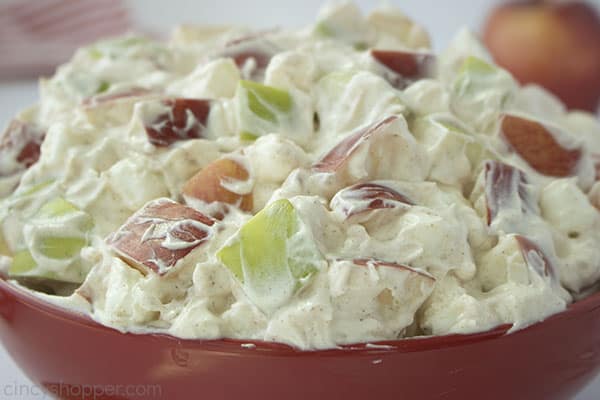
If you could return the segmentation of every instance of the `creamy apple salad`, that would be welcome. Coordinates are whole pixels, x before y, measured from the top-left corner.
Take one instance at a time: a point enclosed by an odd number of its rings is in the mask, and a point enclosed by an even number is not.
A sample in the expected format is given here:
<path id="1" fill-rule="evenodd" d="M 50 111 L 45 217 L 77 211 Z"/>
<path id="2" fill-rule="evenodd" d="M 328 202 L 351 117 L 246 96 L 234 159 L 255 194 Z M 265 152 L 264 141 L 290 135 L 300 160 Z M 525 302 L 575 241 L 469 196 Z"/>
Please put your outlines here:
<path id="1" fill-rule="evenodd" d="M 569 304 L 593 292 L 600 277 L 600 124 L 591 113 L 568 112 L 556 98 L 537 86 L 520 86 L 509 73 L 497 67 L 472 33 L 461 31 L 442 55 L 432 53 L 426 32 L 396 9 L 380 8 L 365 16 L 353 4 L 344 2 L 325 6 L 314 25 L 298 30 L 277 29 L 260 31 L 228 27 L 179 27 L 167 44 L 133 35 L 101 41 L 81 49 L 49 79 L 41 79 L 39 103 L 10 121 L 0 143 L 0 248 L 3 269 L 10 280 L 47 300 L 87 314 L 100 323 L 122 331 L 165 334 L 192 339 L 226 338 L 281 342 L 306 350 L 419 336 L 480 332 L 508 323 L 517 330 L 566 309 Z"/>

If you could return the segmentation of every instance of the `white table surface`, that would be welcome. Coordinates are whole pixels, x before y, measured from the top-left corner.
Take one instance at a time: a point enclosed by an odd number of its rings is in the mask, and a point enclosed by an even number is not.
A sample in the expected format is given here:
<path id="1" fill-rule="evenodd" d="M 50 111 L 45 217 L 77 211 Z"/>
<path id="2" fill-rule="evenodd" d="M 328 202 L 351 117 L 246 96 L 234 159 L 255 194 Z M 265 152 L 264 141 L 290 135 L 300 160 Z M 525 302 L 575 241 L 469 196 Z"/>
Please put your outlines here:
<path id="1" fill-rule="evenodd" d="M 217 2 L 206 0 L 199 1 L 169 0 L 167 7 L 162 0 L 131 1 L 130 4 L 140 25 L 164 32 L 177 23 L 189 22 L 218 24 L 222 23 L 243 24 L 260 27 L 280 26 L 285 25 L 300 26 L 312 20 L 321 1 L 317 0 L 307 0 L 292 2 L 283 2 L 279 0 L 254 0 L 250 2 L 230 0 L 221 0 Z M 455 0 L 451 2 L 443 2 L 439 0 L 405 0 L 389 2 L 397 4 L 411 16 L 424 24 L 431 34 L 437 51 L 444 48 L 453 33 L 463 24 L 477 29 L 494 0 Z M 0 345 L 0 399 L 40 400 L 50 398 L 33 385 L 18 368 Z M 0 81 L 0 130 L 17 111 L 37 100 L 37 83 L 33 81 L 5 82 Z M 574 400 L 600 400 L 600 376 L 577 396 Z M 356 1 L 365 9 L 369 9 L 370 1 Z M 600 0 L 593 0 L 596 4 L 600 4 Z"/>

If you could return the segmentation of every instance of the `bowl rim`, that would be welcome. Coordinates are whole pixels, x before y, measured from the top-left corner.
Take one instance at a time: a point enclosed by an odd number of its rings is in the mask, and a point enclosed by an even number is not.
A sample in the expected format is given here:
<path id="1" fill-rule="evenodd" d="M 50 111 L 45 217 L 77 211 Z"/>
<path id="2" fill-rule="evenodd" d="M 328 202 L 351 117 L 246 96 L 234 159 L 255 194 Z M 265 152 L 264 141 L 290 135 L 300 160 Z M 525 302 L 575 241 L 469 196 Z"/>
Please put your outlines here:
<path id="1" fill-rule="evenodd" d="M 234 339 L 230 338 L 210 339 L 187 339 L 160 332 L 153 333 L 122 331 L 100 323 L 87 314 L 66 308 L 37 296 L 27 289 L 12 282 L 4 276 L 0 276 L 0 302 L 4 301 L 3 297 L 7 293 L 28 308 L 71 323 L 108 334 L 138 337 L 154 341 L 171 344 L 177 347 L 200 348 L 204 350 L 231 353 L 241 353 L 250 350 L 259 353 L 275 353 L 279 356 L 315 355 L 366 354 L 407 353 L 442 349 L 496 339 L 505 336 L 519 335 L 533 329 L 539 329 L 552 321 L 568 318 L 578 314 L 585 314 L 600 307 L 600 291 L 568 305 L 566 309 L 521 329 L 510 332 L 513 324 L 503 324 L 486 331 L 464 334 L 453 334 L 433 336 L 423 336 L 400 339 L 340 345 L 334 348 L 320 349 L 301 349 L 288 344 L 251 339 Z"/>

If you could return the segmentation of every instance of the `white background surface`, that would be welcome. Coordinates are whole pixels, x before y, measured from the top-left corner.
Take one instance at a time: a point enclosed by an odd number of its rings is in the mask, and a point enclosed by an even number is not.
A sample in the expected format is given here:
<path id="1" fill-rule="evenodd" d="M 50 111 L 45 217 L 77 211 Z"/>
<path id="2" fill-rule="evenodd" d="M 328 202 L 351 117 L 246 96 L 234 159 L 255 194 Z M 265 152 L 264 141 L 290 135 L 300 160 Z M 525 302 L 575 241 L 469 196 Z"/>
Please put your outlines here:
<path id="1" fill-rule="evenodd" d="M 174 0 L 162 1 L 158 0 L 130 1 L 135 17 L 139 24 L 145 28 L 166 33 L 172 26 L 181 23 L 220 24 L 241 24 L 259 27 L 288 26 L 300 26 L 312 22 L 321 2 L 317 0 L 298 0 L 294 1 L 272 0 L 256 0 L 248 1 L 240 0 L 196 1 Z M 460 26 L 467 25 L 476 30 L 480 27 L 489 8 L 496 2 L 492 0 L 455 0 L 451 2 L 440 0 L 397 0 L 388 2 L 397 5 L 409 15 L 424 25 L 431 34 L 436 50 L 441 50 Z M 0 399 L 9 399 L 36 400 L 49 398 L 31 386 L 28 379 L 22 374 L 4 350 L 0 346 Z M 4 126 L 17 111 L 37 100 L 37 85 L 35 81 L 4 82 L 0 81 L 0 126 Z M 600 400 L 600 378 L 598 378 L 575 399 L 578 400 Z M 369 10 L 375 2 L 364 1 L 356 1 L 365 10 Z M 15 389 L 21 390 L 21 395 L 14 395 Z M 600 0 L 593 0 L 596 5 L 600 7 Z M 572 340 L 576 340 L 575 332 Z"/>

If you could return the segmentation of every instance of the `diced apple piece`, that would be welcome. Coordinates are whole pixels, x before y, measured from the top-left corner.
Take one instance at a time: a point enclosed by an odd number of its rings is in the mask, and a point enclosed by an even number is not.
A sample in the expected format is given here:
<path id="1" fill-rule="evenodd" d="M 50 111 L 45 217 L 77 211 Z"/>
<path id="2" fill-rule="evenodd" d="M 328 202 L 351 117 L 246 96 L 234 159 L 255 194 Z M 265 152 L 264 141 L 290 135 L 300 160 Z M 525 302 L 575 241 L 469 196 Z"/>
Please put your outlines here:
<path id="1" fill-rule="evenodd" d="M 320 172 L 335 172 L 343 166 L 362 143 L 368 140 L 381 129 L 391 124 L 397 117 L 393 116 L 390 116 L 381 121 L 371 125 L 352 134 L 347 137 L 339 143 L 319 161 L 313 165 L 313 170 Z"/>
<path id="2" fill-rule="evenodd" d="M 434 58 L 431 54 L 401 51 L 383 50 L 372 49 L 370 52 L 372 57 L 380 63 L 392 71 L 404 77 L 412 79 L 418 79 L 427 76 L 429 65 Z"/>
<path id="3" fill-rule="evenodd" d="M 405 51 L 383 50 L 372 49 L 370 52 L 371 56 L 386 69 L 384 76 L 389 83 L 396 88 L 403 89 L 414 81 L 420 79 L 430 76 L 434 67 L 435 60 L 435 56 L 429 53 L 422 53 Z"/>
<path id="4" fill-rule="evenodd" d="M 349 343 L 362 341 L 366 338 L 376 340 L 381 337 L 399 337 L 402 333 L 414 320 L 414 315 L 431 293 L 436 283 L 435 278 L 427 272 L 407 266 L 375 259 L 356 259 L 352 260 L 336 260 L 330 263 L 328 277 L 332 301 L 336 315 L 333 319 L 333 330 L 336 342 Z"/>
<path id="5" fill-rule="evenodd" d="M 87 242 L 87 238 L 75 237 L 48 237 L 42 240 L 41 240 L 39 248 L 40 253 L 49 258 L 58 259 L 69 259 L 77 256 L 82 248 L 86 246 Z"/>
<path id="6" fill-rule="evenodd" d="M 241 130 L 240 134 L 243 138 L 250 139 L 277 131 L 282 125 L 286 125 L 291 119 L 291 113 L 293 106 L 293 100 L 289 92 L 282 89 L 264 85 L 250 81 L 240 81 L 237 96 L 239 107 Z"/>
<path id="7" fill-rule="evenodd" d="M 21 250 L 15 254 L 12 261 L 8 271 L 9 276 L 21 276 L 36 268 L 37 264 L 33 258 L 29 250 Z"/>
<path id="8" fill-rule="evenodd" d="M 258 50 L 252 50 L 248 49 L 243 51 L 237 50 L 236 51 L 230 50 L 226 51 L 224 55 L 232 58 L 236 64 L 242 71 L 244 78 L 251 79 L 261 75 L 269 64 L 272 55 Z"/>
<path id="9" fill-rule="evenodd" d="M 86 118 L 91 124 L 95 125 L 100 129 L 128 124 L 138 104 L 142 106 L 140 115 L 144 116 L 147 109 L 147 104 L 152 104 L 153 99 L 155 104 L 154 109 L 161 108 L 161 110 L 155 110 L 151 116 L 145 117 L 149 122 L 161 112 L 166 110 L 158 99 L 163 98 L 162 93 L 157 91 L 135 86 L 133 87 L 126 87 L 116 88 L 107 93 L 96 94 L 82 99 L 82 109 Z"/>
<path id="10" fill-rule="evenodd" d="M 9 276 L 21 278 L 25 277 L 44 278 L 67 282 L 79 283 L 83 281 L 86 272 L 81 268 L 79 255 L 82 248 L 88 244 L 87 232 L 94 226 L 90 216 L 63 198 L 58 197 L 44 204 L 26 223 L 23 230 L 26 247 L 16 251 L 9 272 Z M 55 227 L 60 229 L 48 229 L 48 227 Z"/>
<path id="11" fill-rule="evenodd" d="M 220 55 L 223 57 L 227 57 L 231 58 L 240 70 L 244 79 L 261 80 L 268 65 L 271 59 L 279 50 L 276 46 L 265 39 L 264 37 L 266 33 L 263 32 L 236 39 L 227 43 L 225 49 Z"/>
<path id="12" fill-rule="evenodd" d="M 311 171 L 316 179 L 321 173 L 333 175 L 319 185 L 319 195 L 329 198 L 343 188 L 359 182 L 382 180 L 395 180 L 416 181 L 426 179 L 428 164 L 423 149 L 415 139 L 408 129 L 407 123 L 402 116 L 392 115 L 347 135 L 324 156 L 318 161 L 312 165 Z"/>
<path id="13" fill-rule="evenodd" d="M 32 214 L 44 204 L 45 200 L 52 196 L 55 190 L 54 181 L 48 181 L 31 185 L 21 185 L 7 197 L 0 200 L 0 227 L 4 224 L 9 216 L 14 220 L 20 220 L 20 217 L 17 217 L 20 211 L 26 211 L 27 214 Z M 9 248 L 13 247 L 14 243 L 10 238 L 6 238 Z M 19 223 L 19 227 L 15 231 L 20 231 L 23 223 Z M 3 227 L 0 232 L 1 237 Z M 10 228 L 14 232 L 15 228 Z"/>
<path id="14" fill-rule="evenodd" d="M 489 147 L 487 143 L 479 137 L 474 137 L 474 141 L 467 143 L 465 153 L 470 163 L 472 170 L 476 170 L 487 160 L 492 160 L 498 158 L 498 156 L 493 148 Z"/>
<path id="15" fill-rule="evenodd" d="M 161 198 L 147 203 L 144 207 L 127 220 L 121 228 L 107 238 L 107 242 L 117 254 L 132 266 L 144 273 L 153 272 L 163 276 L 169 272 L 178 262 L 192 251 L 209 240 L 212 235 L 212 227 L 216 221 L 194 209 L 177 203 L 166 198 Z"/>
<path id="16" fill-rule="evenodd" d="M 77 215 L 81 217 L 75 220 L 70 223 L 74 229 L 83 232 L 89 231 L 94 225 L 91 217 L 76 206 L 62 197 L 57 197 L 42 205 L 33 218 L 32 222 L 37 224 L 40 220 L 40 225 L 44 225 L 49 222 L 53 222 L 60 218 L 71 217 Z M 47 242 L 52 244 L 52 241 Z"/>
<path id="17" fill-rule="evenodd" d="M 253 199 L 252 192 L 243 194 L 239 194 L 227 189 L 227 182 L 244 181 L 249 179 L 248 171 L 239 163 L 231 159 L 223 158 L 209 164 L 187 181 L 182 190 L 183 196 L 201 200 L 208 203 L 217 202 L 221 202 L 231 204 L 237 206 L 244 211 L 251 211 L 253 206 Z"/>
<path id="18" fill-rule="evenodd" d="M 487 161 L 484 166 L 485 182 L 485 191 L 487 210 L 487 222 L 490 226 L 493 221 L 502 209 L 513 209 L 525 214 L 536 213 L 535 202 L 528 190 L 527 185 L 527 179 L 525 173 L 513 166 L 496 161 Z"/>
<path id="19" fill-rule="evenodd" d="M 454 114 L 469 125 L 474 126 L 477 130 L 486 132 L 493 129 L 497 121 L 499 113 L 511 98 L 517 89 L 517 84 L 509 73 L 486 62 L 476 57 L 468 56 L 463 62 L 451 86 L 450 95 L 450 107 Z"/>
<path id="20" fill-rule="evenodd" d="M 511 234 L 507 235 L 500 235 L 495 246 L 481 255 L 478 261 L 477 276 L 485 292 L 491 291 L 495 288 L 508 282 L 527 285 L 531 282 L 529 269 L 526 261 L 522 255 L 521 247 L 517 239 L 516 235 Z"/>
<path id="21" fill-rule="evenodd" d="M 132 87 L 130 89 L 107 94 L 101 93 L 87 98 L 83 100 L 82 104 L 87 107 L 92 107 L 103 104 L 112 102 L 123 99 L 132 98 L 142 97 L 154 93 L 150 90 L 142 87 Z"/>
<path id="22" fill-rule="evenodd" d="M 348 219 L 356 215 L 375 210 L 410 206 L 415 204 L 409 198 L 388 186 L 373 182 L 357 184 L 342 190 L 335 195 L 331 201 L 330 208 L 335 211 L 340 213 Z"/>
<path id="23" fill-rule="evenodd" d="M 68 215 L 83 212 L 78 207 L 61 197 L 56 197 L 42 205 L 36 213 L 34 217 L 36 219 L 49 219 L 63 217 Z M 92 224 L 88 215 L 87 217 L 82 219 L 82 223 L 78 225 L 85 229 L 89 229 Z"/>
<path id="24" fill-rule="evenodd" d="M 251 111 L 260 118 L 275 122 L 277 112 L 289 112 L 292 105 L 292 101 L 290 95 L 286 91 L 276 88 L 247 81 L 245 81 L 240 84 L 242 88 L 247 89 L 248 105 Z"/>
<path id="25" fill-rule="evenodd" d="M 41 217 L 45 217 L 49 218 L 62 216 L 71 213 L 79 211 L 79 210 L 76 206 L 62 198 L 59 197 L 52 200 L 42 206 L 36 214 Z"/>
<path id="26" fill-rule="evenodd" d="M 168 146 L 175 142 L 179 141 L 199 138 L 203 138 L 211 106 L 210 100 L 202 99 L 180 98 L 172 98 L 174 99 L 157 100 L 144 103 L 144 111 L 142 114 L 143 123 L 149 140 L 154 146 L 164 147 Z"/>
<path id="27" fill-rule="evenodd" d="M 228 268 L 242 285 L 249 298 L 260 308 L 267 312 L 272 312 L 284 303 L 301 287 L 305 285 L 312 274 L 319 269 L 322 260 L 311 235 L 307 232 L 292 203 L 286 199 L 280 199 L 268 205 L 245 224 L 239 231 L 217 254 L 218 259 Z"/>
<path id="28" fill-rule="evenodd" d="M 522 252 L 523 257 L 529 266 L 541 276 L 547 276 L 556 279 L 557 273 L 556 267 L 545 252 L 533 241 L 521 235 L 516 235 L 516 239 Z"/>
<path id="29" fill-rule="evenodd" d="M 428 116 L 414 119 L 411 124 L 411 131 L 418 142 L 422 145 L 431 161 L 428 174 L 428 180 L 453 186 L 457 185 L 462 186 L 468 183 L 471 178 L 473 166 L 480 163 L 478 157 L 485 151 L 477 136 L 469 134 L 467 130 L 461 130 L 460 125 L 455 121 L 444 117 Z"/>
<path id="30" fill-rule="evenodd" d="M 356 76 L 358 72 L 354 70 L 337 70 L 327 74 L 320 79 L 317 84 L 318 85 L 317 90 L 321 89 L 320 97 L 324 97 L 325 94 L 329 95 L 336 99 L 340 98 L 349 85 L 352 79 Z"/>
<path id="31" fill-rule="evenodd" d="M 312 90 L 314 109 L 316 113 L 315 129 L 325 141 L 329 142 L 329 138 L 355 130 L 377 121 L 381 118 L 392 115 L 408 115 L 409 111 L 396 90 L 378 72 L 365 70 L 359 71 L 348 68 L 328 73 L 318 80 Z"/>
<path id="32" fill-rule="evenodd" d="M 544 125 L 536 121 L 513 115 L 505 114 L 501 120 L 501 132 L 502 136 L 515 152 L 535 170 L 544 175 L 559 177 L 564 177 L 576 174 L 578 165 L 582 155 L 582 150 L 578 147 L 567 148 L 558 141 L 556 135 L 562 134 L 558 130 Z"/>
<path id="33" fill-rule="evenodd" d="M 40 147 L 45 135 L 43 131 L 29 123 L 14 119 L 0 137 L 0 177 L 9 176 L 21 172 L 37 162 L 40 156 Z"/>
<path id="34" fill-rule="evenodd" d="M 460 68 L 459 73 L 471 73 L 484 75 L 489 74 L 495 73 L 497 69 L 483 60 L 473 56 L 468 56 L 464 61 Z"/>

